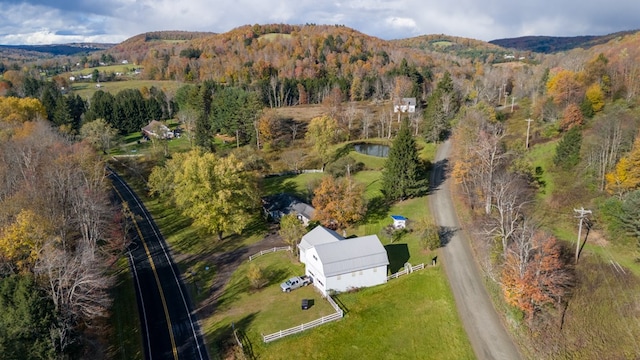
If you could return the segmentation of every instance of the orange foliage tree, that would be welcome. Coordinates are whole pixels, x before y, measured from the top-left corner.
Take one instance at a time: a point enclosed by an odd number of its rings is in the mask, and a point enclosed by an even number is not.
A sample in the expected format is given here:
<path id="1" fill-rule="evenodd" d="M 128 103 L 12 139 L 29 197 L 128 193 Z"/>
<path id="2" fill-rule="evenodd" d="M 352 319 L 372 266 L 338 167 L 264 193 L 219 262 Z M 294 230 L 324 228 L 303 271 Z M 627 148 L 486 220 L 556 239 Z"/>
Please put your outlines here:
<path id="1" fill-rule="evenodd" d="M 334 229 L 343 229 L 352 224 L 362 219 L 366 211 L 364 199 L 364 186 L 354 182 L 350 177 L 340 178 L 335 178 L 331 176 L 326 176 L 322 180 L 315 192 L 312 204 L 315 209 L 314 220 L 320 221 L 325 226 Z"/>
<path id="2" fill-rule="evenodd" d="M 572 128 L 576 126 L 580 126 L 584 123 L 584 118 L 582 113 L 579 107 L 574 103 L 570 103 L 565 109 L 563 113 L 563 117 L 560 123 L 560 129 L 563 131 L 567 131 Z"/>
<path id="3" fill-rule="evenodd" d="M 504 297 L 508 303 L 524 312 L 529 320 L 545 306 L 561 303 L 572 287 L 574 282 L 574 276 L 568 264 L 563 257 L 562 248 L 555 237 L 542 232 L 536 232 L 530 238 L 526 237 L 523 241 L 516 241 L 512 243 L 506 256 L 501 278 Z"/>

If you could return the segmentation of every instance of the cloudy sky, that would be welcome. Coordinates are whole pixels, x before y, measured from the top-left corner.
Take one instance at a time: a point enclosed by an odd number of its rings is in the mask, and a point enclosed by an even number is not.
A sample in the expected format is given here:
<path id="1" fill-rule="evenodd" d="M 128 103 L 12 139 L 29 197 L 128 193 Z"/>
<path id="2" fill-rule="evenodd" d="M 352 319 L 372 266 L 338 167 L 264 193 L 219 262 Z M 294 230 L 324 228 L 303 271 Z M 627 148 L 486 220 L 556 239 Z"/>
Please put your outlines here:
<path id="1" fill-rule="evenodd" d="M 488 41 L 496 39 L 529 35 L 571 36 L 580 35 L 601 35 L 623 30 L 640 29 L 640 0 L 531 0 L 527 1 L 507 0 L 330 0 L 129 0 L 0 0 L 0 44 L 44 44 L 78 42 L 104 42 L 117 43 L 141 33 L 160 30 L 177 30 L 223 32 L 248 24 L 286 23 L 291 24 L 341 24 L 383 39 L 396 39 L 428 34 L 446 34 Z"/>

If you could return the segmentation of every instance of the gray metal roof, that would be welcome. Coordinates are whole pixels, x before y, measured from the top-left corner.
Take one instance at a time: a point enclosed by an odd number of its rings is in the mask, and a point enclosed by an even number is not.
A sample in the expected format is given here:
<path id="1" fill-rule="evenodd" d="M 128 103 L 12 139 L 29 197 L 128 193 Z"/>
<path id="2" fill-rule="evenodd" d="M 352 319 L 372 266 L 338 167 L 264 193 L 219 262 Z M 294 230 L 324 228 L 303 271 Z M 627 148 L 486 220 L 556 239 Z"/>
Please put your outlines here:
<path id="1" fill-rule="evenodd" d="M 315 246 L 316 251 L 323 266 L 324 273 L 326 277 L 339 275 L 389 264 L 387 253 L 384 247 L 376 235 L 366 236 L 321 244 Z"/>
<path id="2" fill-rule="evenodd" d="M 297 202 L 292 204 L 290 208 L 292 209 L 299 214 L 307 218 L 308 219 L 312 219 L 314 215 L 315 211 L 315 209 L 311 206 L 305 203 L 301 202 Z"/>
<path id="3" fill-rule="evenodd" d="M 303 236 L 299 246 L 300 249 L 305 251 L 316 246 L 332 242 L 337 242 L 344 239 L 344 238 L 334 231 L 326 228 L 322 226 L 318 226 L 312 230 L 308 233 Z"/>

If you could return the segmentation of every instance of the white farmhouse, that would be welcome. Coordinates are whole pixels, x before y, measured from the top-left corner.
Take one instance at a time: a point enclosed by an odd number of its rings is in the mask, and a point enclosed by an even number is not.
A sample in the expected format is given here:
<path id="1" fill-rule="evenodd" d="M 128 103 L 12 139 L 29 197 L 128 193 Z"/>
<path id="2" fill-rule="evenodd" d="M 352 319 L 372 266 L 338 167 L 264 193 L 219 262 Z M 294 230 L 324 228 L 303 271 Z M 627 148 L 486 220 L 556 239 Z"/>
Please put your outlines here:
<path id="1" fill-rule="evenodd" d="M 313 278 L 313 283 L 325 296 L 331 291 L 342 292 L 357 288 L 368 287 L 386 283 L 387 279 L 387 268 L 389 262 L 386 250 L 376 235 L 372 235 L 355 238 L 345 239 L 334 231 L 318 226 L 303 237 L 299 245 L 301 262 L 305 263 L 306 267 L 305 274 Z"/>

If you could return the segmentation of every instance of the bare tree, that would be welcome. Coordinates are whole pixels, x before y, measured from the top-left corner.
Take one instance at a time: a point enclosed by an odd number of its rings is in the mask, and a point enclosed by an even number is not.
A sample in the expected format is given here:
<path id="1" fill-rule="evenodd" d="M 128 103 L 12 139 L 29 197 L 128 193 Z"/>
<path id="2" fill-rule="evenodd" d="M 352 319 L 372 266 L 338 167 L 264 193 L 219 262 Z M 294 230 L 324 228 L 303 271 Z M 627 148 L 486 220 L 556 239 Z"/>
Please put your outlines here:
<path id="1" fill-rule="evenodd" d="M 502 165 L 507 156 L 503 148 L 502 140 L 506 134 L 503 127 L 500 123 L 485 122 L 479 132 L 478 141 L 476 145 L 475 152 L 479 161 L 478 173 L 479 177 L 476 179 L 480 182 L 485 199 L 485 214 L 490 214 L 493 201 L 492 197 L 493 193 L 494 177 L 497 171 Z"/>
<path id="2" fill-rule="evenodd" d="M 531 192 L 526 180 L 520 176 L 512 173 L 503 172 L 497 173 L 494 179 L 494 183 L 491 189 L 493 201 L 492 208 L 494 211 L 490 215 L 487 230 L 488 239 L 500 239 L 503 257 L 505 257 L 510 245 L 516 237 L 521 236 L 525 225 L 525 215 L 524 211 L 526 207 L 532 200 Z"/>
<path id="3" fill-rule="evenodd" d="M 193 141 L 195 137 L 196 122 L 198 118 L 197 110 L 189 109 L 180 110 L 177 115 L 177 117 L 180 122 L 184 127 L 185 133 L 189 141 L 190 147 L 193 147 Z"/>
<path id="4" fill-rule="evenodd" d="M 366 108 L 361 112 L 361 116 L 362 122 L 361 121 L 362 128 L 361 137 L 365 139 L 369 139 L 369 132 L 371 125 L 373 121 L 373 113 L 367 108 Z"/>

